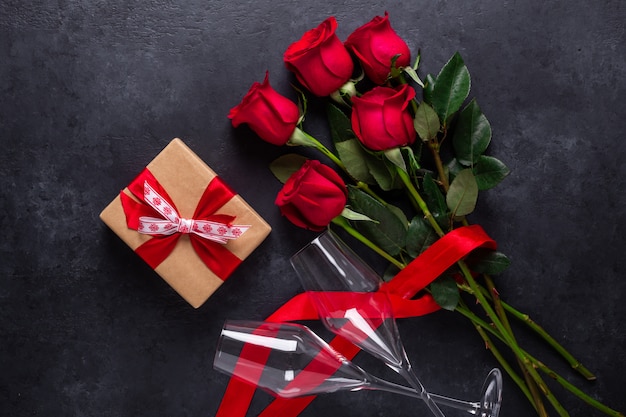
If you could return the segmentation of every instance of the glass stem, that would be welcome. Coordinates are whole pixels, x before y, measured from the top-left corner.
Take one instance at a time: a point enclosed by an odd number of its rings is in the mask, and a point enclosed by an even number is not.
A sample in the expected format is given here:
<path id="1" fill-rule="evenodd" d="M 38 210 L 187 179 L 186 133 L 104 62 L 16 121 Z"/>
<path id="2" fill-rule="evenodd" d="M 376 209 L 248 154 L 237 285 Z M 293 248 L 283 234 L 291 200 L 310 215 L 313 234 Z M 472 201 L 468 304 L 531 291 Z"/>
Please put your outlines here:
<path id="1" fill-rule="evenodd" d="M 421 399 L 427 403 L 431 402 L 457 409 L 462 410 L 471 415 L 477 415 L 480 410 L 480 403 L 476 402 L 471 402 L 455 399 L 426 392 L 422 386 L 418 392 L 416 389 L 397 384 L 384 380 L 379 379 L 373 376 L 368 376 L 367 384 L 363 389 L 368 389 L 385 391 L 397 394 Z M 444 416 L 435 404 L 438 411 L 434 413 L 439 416 Z"/>
<path id="2" fill-rule="evenodd" d="M 439 417 L 445 417 L 445 416 L 434 401 L 430 394 L 426 391 L 421 382 L 417 377 L 412 371 L 410 365 L 407 364 L 404 368 L 398 369 L 398 373 L 409 382 L 409 383 L 414 389 L 422 395 L 422 398 L 433 414 Z"/>

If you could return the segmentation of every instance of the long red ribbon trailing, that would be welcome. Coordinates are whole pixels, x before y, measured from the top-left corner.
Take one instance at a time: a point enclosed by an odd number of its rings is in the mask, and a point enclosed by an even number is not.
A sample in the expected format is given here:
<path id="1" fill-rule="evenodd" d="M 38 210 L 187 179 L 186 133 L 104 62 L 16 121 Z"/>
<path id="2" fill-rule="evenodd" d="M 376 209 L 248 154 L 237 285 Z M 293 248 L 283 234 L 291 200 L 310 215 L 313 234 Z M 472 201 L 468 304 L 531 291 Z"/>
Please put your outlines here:
<path id="1" fill-rule="evenodd" d="M 488 236 L 480 226 L 475 225 L 458 228 L 445 235 L 433 244 L 395 276 L 391 281 L 382 285 L 380 290 L 387 292 L 391 301 L 393 311 L 395 318 L 406 318 L 420 316 L 434 312 L 440 308 L 428 293 L 416 299 L 411 299 L 447 269 L 466 256 L 473 250 L 482 247 L 496 250 L 496 242 Z M 215 417 L 245 417 L 257 387 L 231 377 L 217 413 Z M 268 321 L 279 322 L 301 320 L 314 320 L 319 318 L 315 309 L 305 292 L 292 298 L 266 319 Z M 264 417 L 294 417 L 300 414 L 316 396 L 308 396 L 295 399 L 277 398 L 267 406 L 259 416 Z M 337 336 L 329 344 L 347 358 L 351 359 L 361 350 L 345 339 Z M 251 355 L 244 345 L 241 356 Z M 326 370 L 327 375 L 331 375 L 334 371 Z"/>
<path id="2" fill-rule="evenodd" d="M 123 192 L 120 193 L 121 202 L 125 213 L 128 227 L 134 230 L 138 229 L 141 217 L 158 217 L 159 213 L 144 202 L 144 182 L 147 182 L 153 188 L 178 212 L 172 199 L 150 171 L 146 168 L 129 184 L 128 189 L 139 201 L 134 199 Z M 231 252 L 222 244 L 202 238 L 194 234 L 189 234 L 190 241 L 195 251 L 210 270 L 223 280 L 227 279 L 242 261 Z M 208 220 L 224 223 L 231 223 L 235 217 L 214 213 L 237 194 L 218 177 L 214 177 L 207 186 L 196 207 L 193 218 Z M 138 247 L 134 251 L 154 269 L 170 255 L 177 243 L 182 233 L 175 233 L 171 235 L 161 235 L 155 236 Z"/>

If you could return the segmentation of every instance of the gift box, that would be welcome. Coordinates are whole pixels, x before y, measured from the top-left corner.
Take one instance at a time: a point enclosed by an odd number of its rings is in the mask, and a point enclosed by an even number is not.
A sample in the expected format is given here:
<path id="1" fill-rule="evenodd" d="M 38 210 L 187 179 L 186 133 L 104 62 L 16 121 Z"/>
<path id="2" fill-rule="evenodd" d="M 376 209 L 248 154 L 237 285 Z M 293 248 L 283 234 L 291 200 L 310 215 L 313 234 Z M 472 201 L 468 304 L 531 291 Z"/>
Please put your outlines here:
<path id="1" fill-rule="evenodd" d="M 137 177 L 100 214 L 101 220 L 141 257 L 178 293 L 195 308 L 200 307 L 231 274 L 243 260 L 255 250 L 271 231 L 271 227 L 254 210 L 247 202 L 226 185 L 224 181 L 179 139 L 174 139 L 155 157 Z"/>

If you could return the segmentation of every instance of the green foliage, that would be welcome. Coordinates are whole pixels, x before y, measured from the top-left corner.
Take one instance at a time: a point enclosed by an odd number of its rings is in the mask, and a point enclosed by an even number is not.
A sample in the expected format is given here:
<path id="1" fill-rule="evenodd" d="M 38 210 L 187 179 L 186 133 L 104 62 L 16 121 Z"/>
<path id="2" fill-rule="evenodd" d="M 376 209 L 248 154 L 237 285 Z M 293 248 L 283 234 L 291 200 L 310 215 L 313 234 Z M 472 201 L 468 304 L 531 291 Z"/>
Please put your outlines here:
<path id="1" fill-rule="evenodd" d="M 438 184 L 434 180 L 430 173 L 425 173 L 422 183 L 424 191 L 424 199 L 430 209 L 432 214 L 436 217 L 446 216 L 448 208 L 445 198 Z"/>
<path id="2" fill-rule="evenodd" d="M 368 184 L 376 184 L 376 179 L 370 171 L 371 165 L 377 165 L 376 161 L 372 161 L 368 163 L 369 158 L 374 159 L 363 147 L 357 139 L 349 139 L 335 143 L 335 146 L 338 154 L 346 169 L 351 176 L 356 179 L 364 182 Z"/>
<path id="3" fill-rule="evenodd" d="M 494 187 L 502 181 L 510 172 L 506 165 L 497 159 L 491 156 L 481 155 L 478 159 L 473 168 L 473 172 L 475 176 L 479 190 L 486 190 Z"/>
<path id="4" fill-rule="evenodd" d="M 510 263 L 509 258 L 504 253 L 487 249 L 477 249 L 468 256 L 467 261 L 471 266 L 474 272 L 492 275 L 500 274 L 509 267 Z"/>
<path id="5" fill-rule="evenodd" d="M 404 158 L 408 167 L 408 173 L 411 175 L 415 175 L 420 169 L 419 159 L 420 153 L 421 148 L 419 148 L 417 153 L 410 147 L 406 146 L 401 148 L 402 157 Z"/>
<path id="6" fill-rule="evenodd" d="M 456 158 L 452 158 L 447 164 L 445 168 L 448 174 L 449 180 L 452 181 L 458 174 L 461 170 L 465 169 L 465 167 L 459 163 L 457 159 Z"/>
<path id="7" fill-rule="evenodd" d="M 375 222 L 375 221 L 368 217 L 351 209 L 347 207 L 346 207 L 341 211 L 341 216 L 348 220 L 359 221 L 370 221 Z"/>
<path id="8" fill-rule="evenodd" d="M 477 162 L 479 158 L 486 150 L 491 140 L 492 133 L 490 124 L 487 119 L 481 111 L 475 100 L 472 100 L 460 113 L 453 132 L 452 141 L 456 159 L 462 164 L 466 166 L 471 166 Z"/>
<path id="9" fill-rule="evenodd" d="M 426 81 L 423 90 L 423 101 L 427 103 L 432 106 L 433 102 L 432 99 L 435 82 L 435 78 L 430 74 L 429 74 L 425 77 Z"/>
<path id="10" fill-rule="evenodd" d="M 426 102 L 422 102 L 417 109 L 414 116 L 414 127 L 419 137 L 426 142 L 437 137 L 440 129 L 440 123 L 438 115 L 430 105 Z"/>
<path id="11" fill-rule="evenodd" d="M 397 148 L 392 148 L 384 151 L 384 154 L 388 161 L 390 161 L 392 164 L 406 172 L 408 172 L 404 158 L 400 149 L 396 147 Z"/>
<path id="12" fill-rule="evenodd" d="M 407 230 L 407 224 L 400 219 L 395 211 L 387 207 L 366 193 L 352 186 L 348 186 L 348 201 L 351 209 L 366 216 L 376 222 L 358 222 L 354 224 L 354 227 L 388 253 L 393 256 L 399 255 L 405 245 Z"/>
<path id="13" fill-rule="evenodd" d="M 289 153 L 291 154 L 286 154 L 274 160 L 270 165 L 270 169 L 277 179 L 284 184 L 290 176 L 294 173 L 306 162 L 307 158 L 298 154 Z"/>
<path id="14" fill-rule="evenodd" d="M 457 217 L 465 216 L 473 212 L 478 198 L 478 188 L 476 180 L 471 169 L 464 169 L 458 173 L 450 185 L 449 191 L 446 196 L 446 202 L 448 207 L 454 216 Z"/>
<path id="15" fill-rule="evenodd" d="M 457 51 L 453 56 L 444 66 L 438 75 L 435 81 L 430 94 L 430 101 L 442 124 L 446 125 L 448 120 L 453 114 L 459 110 L 464 101 L 469 95 L 471 81 L 469 72 L 463 60 Z"/>
<path id="16" fill-rule="evenodd" d="M 388 191 L 401 188 L 402 184 L 399 178 L 394 165 L 385 158 L 380 157 L 378 158 L 368 158 L 366 161 L 370 174 L 375 178 L 376 184 L 384 191 Z"/>
<path id="17" fill-rule="evenodd" d="M 338 107 L 330 102 L 327 106 L 327 116 L 332 140 L 335 144 L 356 138 L 352 130 L 351 121 L 347 115 Z"/>
<path id="18" fill-rule="evenodd" d="M 438 305 L 447 310 L 451 311 L 456 308 L 460 299 L 460 294 L 455 280 L 451 276 L 444 275 L 433 281 L 430 285 L 431 292 Z"/>
<path id="19" fill-rule="evenodd" d="M 409 225 L 406 238 L 406 251 L 410 257 L 415 258 L 418 256 L 433 243 L 437 240 L 438 237 L 434 230 L 426 220 L 422 217 L 417 216 L 412 219 Z"/>

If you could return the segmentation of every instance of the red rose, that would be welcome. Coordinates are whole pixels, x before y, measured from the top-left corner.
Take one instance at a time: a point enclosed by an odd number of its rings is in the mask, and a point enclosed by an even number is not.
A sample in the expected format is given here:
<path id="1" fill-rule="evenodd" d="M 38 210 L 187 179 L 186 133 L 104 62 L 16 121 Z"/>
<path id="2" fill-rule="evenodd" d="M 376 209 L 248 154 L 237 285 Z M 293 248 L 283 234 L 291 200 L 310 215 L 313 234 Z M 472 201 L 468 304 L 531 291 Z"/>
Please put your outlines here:
<path id="1" fill-rule="evenodd" d="M 314 231 L 322 231 L 336 217 L 342 213 L 347 201 L 347 192 L 345 184 L 341 177 L 332 169 L 316 160 L 307 160 L 299 170 L 292 174 L 278 194 L 275 203 L 279 208 L 282 214 L 297 226 Z"/>
<path id="2" fill-rule="evenodd" d="M 294 73 L 299 82 L 315 95 L 322 97 L 327 96 L 336 91 L 350 79 L 354 66 L 351 56 L 343 44 L 335 34 L 337 23 L 334 17 L 329 17 L 317 27 L 306 32 L 299 41 L 292 43 L 285 52 L 283 57 L 286 67 Z"/>
<path id="3" fill-rule="evenodd" d="M 400 55 L 396 61 L 396 67 L 398 68 L 410 65 L 410 52 L 409 48 L 402 38 L 400 38 L 391 26 L 388 19 L 388 13 L 386 12 L 384 17 L 376 16 L 373 20 L 355 30 L 346 40 L 345 45 L 348 50 L 352 51 L 361 63 L 365 73 L 373 82 L 380 85 L 384 84 L 390 74 L 392 59 L 395 55 Z"/>
<path id="4" fill-rule="evenodd" d="M 294 131 L 300 116 L 298 107 L 294 102 L 276 92 L 269 83 L 267 72 L 263 84 L 255 82 L 239 104 L 230 110 L 228 117 L 232 120 L 232 126 L 237 127 L 243 123 L 247 124 L 256 134 L 264 140 L 275 145 L 283 145 L 287 142 Z"/>
<path id="5" fill-rule="evenodd" d="M 416 135 L 412 117 L 407 107 L 415 95 L 415 91 L 409 85 L 405 84 L 397 89 L 378 86 L 359 97 L 353 97 L 353 107 L 351 119 L 352 129 L 357 137 L 367 148 L 377 151 L 385 150 L 396 147 L 411 144 L 415 141 Z"/>

